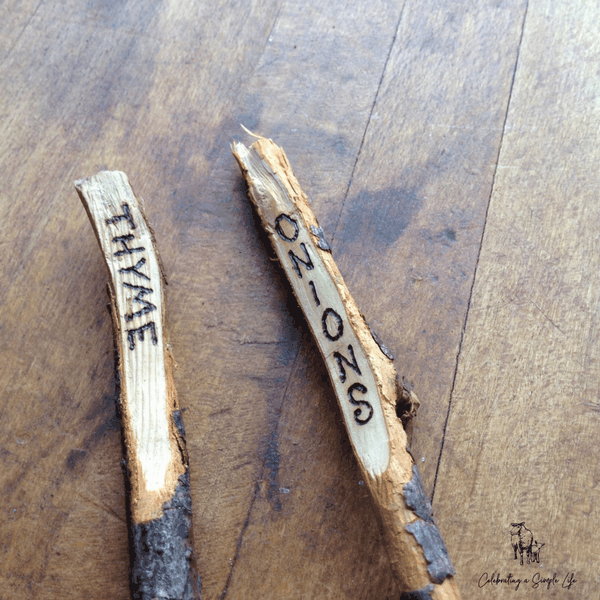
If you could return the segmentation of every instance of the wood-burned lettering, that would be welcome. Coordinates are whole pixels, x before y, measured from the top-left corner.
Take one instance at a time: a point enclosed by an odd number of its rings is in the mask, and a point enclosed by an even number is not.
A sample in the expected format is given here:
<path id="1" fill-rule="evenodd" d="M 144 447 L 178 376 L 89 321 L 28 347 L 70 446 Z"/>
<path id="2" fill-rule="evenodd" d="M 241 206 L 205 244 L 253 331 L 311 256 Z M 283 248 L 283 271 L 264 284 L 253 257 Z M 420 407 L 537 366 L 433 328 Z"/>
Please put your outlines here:
<path id="1" fill-rule="evenodd" d="M 299 278 L 302 278 L 302 273 L 300 267 L 300 263 L 304 266 L 306 270 L 314 270 L 314 265 L 311 259 L 305 244 L 300 242 L 299 246 L 305 254 L 306 260 L 299 258 L 291 249 L 288 253 L 290 259 Z"/>
<path id="2" fill-rule="evenodd" d="M 330 341 L 336 341 L 342 337 L 344 329 L 342 318 L 340 316 L 333 308 L 326 308 L 323 313 L 321 320 L 323 335 Z M 330 322 L 333 320 L 336 329 L 333 334 L 330 330 Z"/>
<path id="3" fill-rule="evenodd" d="M 117 215 L 106 219 L 105 222 L 108 225 L 114 224 L 119 222 L 122 220 L 127 220 L 129 224 L 130 229 L 137 229 L 135 224 L 128 204 L 126 203 L 122 203 L 123 215 Z"/>
<path id="4" fill-rule="evenodd" d="M 353 383 L 348 389 L 348 397 L 352 405 L 359 407 L 354 411 L 354 415 L 356 422 L 362 425 L 367 423 L 373 417 L 373 409 L 370 403 L 363 400 L 357 400 L 353 397 L 353 393 L 357 391 L 363 394 L 367 394 L 367 388 L 360 383 Z M 362 409 L 363 405 L 368 411 L 368 416 L 363 416 Z"/>
<path id="5" fill-rule="evenodd" d="M 282 213 L 275 219 L 274 228 L 281 240 L 290 244 L 298 242 L 297 246 L 301 249 L 305 256 L 306 260 L 300 259 L 291 248 L 287 251 L 297 277 L 302 280 L 301 264 L 307 270 L 314 270 L 315 266 L 305 242 L 299 241 L 300 229 L 297 220 L 288 214 Z M 353 411 L 354 421 L 361 426 L 366 425 L 373 417 L 373 407 L 367 400 L 356 400 L 353 395 L 355 391 L 367 395 L 368 389 L 363 383 L 355 382 L 348 387 L 347 395 L 351 405 L 360 407 Z M 325 339 L 332 343 L 342 339 L 344 334 L 344 321 L 341 315 L 332 307 L 326 307 L 322 313 L 321 318 L 322 333 Z M 358 376 L 362 375 L 352 345 L 348 343 L 347 348 L 350 358 L 341 353 L 345 348 L 345 342 L 342 346 L 333 350 L 333 356 L 338 367 L 338 372 L 341 383 L 345 383 L 347 379 L 347 372 L 345 366 L 350 367 Z M 317 307 L 321 304 L 315 282 L 311 280 L 307 284 Z M 287 231 L 282 228 L 285 222 Z"/>
<path id="6" fill-rule="evenodd" d="M 130 272 L 145 280 L 150 281 L 150 277 L 145 274 L 139 270 L 146 262 L 146 258 L 143 258 L 134 265 L 130 267 L 124 268 L 119 269 L 119 273 L 126 273 Z"/>
<path id="7" fill-rule="evenodd" d="M 352 346 L 349 343 L 348 347 L 348 351 L 351 357 L 351 361 L 347 359 L 344 355 L 337 351 L 334 352 L 333 355 L 338 365 L 340 375 L 340 379 L 343 384 L 346 380 L 346 373 L 344 363 L 355 371 L 358 375 L 362 374 L 356 360 Z"/>
<path id="8" fill-rule="evenodd" d="M 136 253 L 145 252 L 145 246 L 132 247 L 128 244 L 135 241 L 135 236 L 132 232 L 136 227 L 130 208 L 127 203 L 122 203 L 123 214 L 110 217 L 105 220 L 106 225 L 117 225 L 123 221 L 127 222 L 130 232 L 123 235 L 118 235 L 112 238 L 112 243 L 121 245 L 121 249 L 113 253 L 113 257 L 121 257 Z M 136 290 L 137 294 L 131 298 L 133 303 L 142 304 L 142 309 L 123 314 L 124 321 L 128 323 L 149 313 L 156 310 L 156 305 L 143 297 L 152 294 L 154 289 L 127 281 L 121 281 L 122 286 L 128 289 Z M 146 339 L 144 335 L 145 330 L 150 332 L 150 339 L 155 346 L 158 342 L 156 331 L 156 325 L 154 321 L 150 321 L 132 329 L 127 329 L 128 348 L 135 351 L 135 340 L 142 342 Z M 118 273 L 132 276 L 148 281 L 152 280 L 141 269 L 146 263 L 146 258 L 142 257 L 133 265 L 118 269 Z"/>
<path id="9" fill-rule="evenodd" d="M 173 381 L 173 362 L 168 348 L 164 326 L 164 281 L 157 249 L 141 203 L 136 197 L 124 173 L 104 171 L 75 183 L 98 239 L 109 271 L 111 310 L 115 331 L 123 439 L 125 448 L 129 498 L 130 545 L 132 556 L 130 573 L 132 597 L 141 600 L 167 598 L 191 600 L 200 596 L 197 589 L 198 579 L 193 572 L 191 537 L 191 498 L 184 430 Z"/>
<path id="10" fill-rule="evenodd" d="M 287 242 L 294 242 L 298 239 L 299 233 L 299 229 L 297 221 L 287 214 L 281 213 L 275 220 L 275 230 L 281 239 Z M 295 271 L 298 277 L 302 279 L 302 273 L 300 267 L 301 263 L 305 268 L 307 270 L 314 270 L 314 265 L 306 246 L 302 241 L 299 245 L 305 256 L 305 260 L 302 259 L 291 250 L 289 250 L 288 255 L 289 256 Z M 282 226 L 282 220 L 293 226 L 293 232 L 291 237 L 286 234 Z M 315 297 L 318 301 L 313 283 L 311 288 Z"/>
<path id="11" fill-rule="evenodd" d="M 123 286 L 132 289 L 139 290 L 139 292 L 133 299 L 133 301 L 142 304 L 143 308 L 136 312 L 124 315 L 125 321 L 131 321 L 138 317 L 142 316 L 156 309 L 156 306 L 148 301 L 143 299 L 144 295 L 152 293 L 154 290 L 138 285 L 133 285 L 127 282 L 123 282 Z"/>
<path id="12" fill-rule="evenodd" d="M 315 285 L 313 281 L 309 281 L 309 286 L 311 290 L 316 306 L 320 306 L 321 303 L 319 298 L 317 294 Z"/>
<path id="13" fill-rule="evenodd" d="M 275 229 L 282 240 L 289 242 L 294 242 L 298 238 L 299 232 L 297 221 L 293 219 L 288 215 L 281 213 L 275 220 Z M 294 232 L 290 238 L 284 231 L 281 223 L 284 220 L 293 226 Z"/>
<path id="14" fill-rule="evenodd" d="M 135 335 L 137 334 L 140 341 L 144 341 L 144 333 L 146 330 L 150 330 L 152 342 L 155 346 L 158 342 L 156 333 L 155 322 L 150 322 L 135 329 L 131 329 L 127 330 L 127 336 L 130 350 L 135 350 Z"/>
<path id="15" fill-rule="evenodd" d="M 270 238 L 279 260 L 309 325 L 328 371 L 356 457 L 378 512 L 402 598 L 437 598 L 447 600 L 460 600 L 452 576 L 454 572 L 442 540 L 434 524 L 423 520 L 405 498 L 410 492 L 414 461 L 407 447 L 407 436 L 396 413 L 399 396 L 396 373 L 390 355 L 379 346 L 345 284 L 331 254 L 331 249 L 290 167 L 285 152 L 270 140 L 261 137 L 249 148 L 238 142 L 233 143 L 233 152 L 247 181 L 249 196 Z"/>
<path id="16" fill-rule="evenodd" d="M 123 249 L 114 253 L 114 256 L 117 257 L 122 256 L 126 254 L 131 254 L 139 252 L 143 252 L 145 249 L 144 247 L 130 248 L 127 244 L 134 239 L 134 235 L 128 234 L 127 235 L 117 236 L 111 240 L 115 243 L 119 243 L 122 244 Z"/>

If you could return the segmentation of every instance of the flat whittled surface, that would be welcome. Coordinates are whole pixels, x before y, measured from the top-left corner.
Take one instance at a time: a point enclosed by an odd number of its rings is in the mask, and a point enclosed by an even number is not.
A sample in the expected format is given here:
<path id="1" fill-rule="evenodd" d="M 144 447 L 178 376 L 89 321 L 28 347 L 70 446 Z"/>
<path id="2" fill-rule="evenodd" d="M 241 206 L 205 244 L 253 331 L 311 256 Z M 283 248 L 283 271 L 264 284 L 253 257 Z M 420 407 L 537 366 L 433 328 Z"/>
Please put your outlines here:
<path id="1" fill-rule="evenodd" d="M 167 318 L 190 457 L 195 535 L 204 599 L 397 598 L 397 592 L 322 359 L 247 200 L 243 181 L 228 145 L 234 138 L 251 144 L 240 123 L 282 146 L 333 249 L 333 255 L 357 304 L 396 359 L 396 370 L 413 385 L 422 407 L 408 435 L 465 598 L 593 598 L 598 595 L 600 399 L 599 235 L 600 8 L 583 0 L 315 2 L 272 0 L 188 3 L 176 2 L 36 1 L 0 5 L 0 222 L 1 272 L 0 431 L 0 599 L 128 598 L 128 547 L 110 317 L 106 307 L 107 270 L 72 181 L 104 169 L 126 171 L 152 222 L 167 276 Z M 541 545 L 538 563 L 520 565 L 511 546 L 511 524 L 522 521 Z"/>

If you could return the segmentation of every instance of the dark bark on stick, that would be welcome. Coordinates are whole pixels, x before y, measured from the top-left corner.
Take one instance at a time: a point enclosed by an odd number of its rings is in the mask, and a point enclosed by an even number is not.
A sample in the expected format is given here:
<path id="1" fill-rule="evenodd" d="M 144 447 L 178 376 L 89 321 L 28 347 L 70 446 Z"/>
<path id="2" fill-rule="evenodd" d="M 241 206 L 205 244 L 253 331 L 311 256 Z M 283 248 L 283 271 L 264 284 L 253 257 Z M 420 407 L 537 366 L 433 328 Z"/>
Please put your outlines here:
<path id="1" fill-rule="evenodd" d="M 191 600 L 199 597 L 200 581 L 195 573 L 192 548 L 192 516 L 188 461 L 183 424 L 173 381 L 173 358 L 168 347 L 165 325 L 164 294 L 165 281 L 152 230 L 146 220 L 141 203 L 135 196 L 124 172 L 100 172 L 94 176 L 74 183 L 87 212 L 101 247 L 110 274 L 109 291 L 115 338 L 120 413 L 122 425 L 128 505 L 129 534 L 131 550 L 131 592 L 134 600 Z"/>
<path id="2" fill-rule="evenodd" d="M 400 420 L 411 417 L 419 403 L 415 395 L 399 384 L 390 353 L 378 341 L 354 302 L 331 255 L 331 249 L 292 171 L 284 151 L 269 140 L 260 137 L 249 149 L 240 143 L 233 144 L 233 152 L 248 184 L 249 195 L 309 324 L 326 364 L 356 457 L 374 502 L 393 570 L 404 598 L 433 598 L 437 600 L 459 600 L 460 596 L 454 578 L 454 570 L 436 524 L 407 443 L 407 437 Z"/>

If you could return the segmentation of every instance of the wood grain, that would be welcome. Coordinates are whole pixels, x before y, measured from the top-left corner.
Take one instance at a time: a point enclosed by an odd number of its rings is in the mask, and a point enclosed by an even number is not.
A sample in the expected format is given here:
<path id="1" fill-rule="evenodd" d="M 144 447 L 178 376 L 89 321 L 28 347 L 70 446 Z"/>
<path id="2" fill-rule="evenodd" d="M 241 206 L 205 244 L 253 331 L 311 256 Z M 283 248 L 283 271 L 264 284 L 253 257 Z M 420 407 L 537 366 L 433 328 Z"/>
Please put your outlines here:
<path id="1" fill-rule="evenodd" d="M 452 576 L 455 572 L 432 515 L 431 505 L 424 492 L 421 479 L 409 449 L 406 434 L 398 415 L 402 413 L 402 389 L 389 351 L 379 343 L 355 303 L 331 255 L 331 248 L 294 174 L 284 151 L 271 140 L 260 138 L 248 149 L 243 143 L 233 143 L 232 150 L 248 184 L 248 194 L 312 332 L 327 368 L 360 471 L 372 497 L 375 511 L 379 518 L 391 565 L 403 599 L 418 594 L 440 599 L 460 598 Z M 414 407 L 406 407 L 407 415 L 414 412 Z"/>
<path id="2" fill-rule="evenodd" d="M 591 573 L 596 548 L 595 474 L 585 477 L 586 449 L 595 447 L 596 366 L 594 305 L 596 107 L 598 18 L 591 3 L 381 0 L 369 3 L 264 0 L 201 3 L 72 1 L 4 3 L 0 7 L 0 167 L 1 319 L 0 494 L 0 598 L 128 598 L 127 543 L 119 426 L 115 416 L 111 325 L 104 292 L 105 269 L 84 213 L 70 187 L 74 178 L 103 169 L 126 170 L 145 199 L 168 277 L 169 331 L 180 370 L 174 374 L 187 427 L 191 465 L 192 492 L 204 598 L 396 598 L 398 593 L 381 544 L 368 497 L 317 351 L 253 218 L 229 145 L 243 124 L 284 146 L 332 244 L 335 258 L 355 299 L 422 401 L 410 442 L 428 491 L 435 489 L 434 508 L 467 597 L 508 591 L 473 587 L 498 547 L 513 562 L 504 518 L 524 520 L 543 543 L 541 558 L 560 557 L 577 572 Z M 548 592 L 560 597 L 594 597 L 593 576 L 585 576 L 587 588 Z M 523 413 L 513 422 L 511 388 Z M 528 298 L 570 337 L 566 340 Z M 478 260 L 484 228 L 487 245 Z M 568 411 L 556 407 L 566 394 Z M 553 489 L 552 469 L 562 477 Z"/>
<path id="3" fill-rule="evenodd" d="M 2 544 L 11 556 L 0 569 L 0 588 L 12 598 L 63 597 L 128 598 L 126 525 L 106 541 L 106 534 L 118 530 L 110 521 L 113 512 L 125 518 L 123 495 L 100 494 L 94 518 L 84 519 L 92 508 L 72 490 L 88 479 L 90 491 L 124 489 L 120 461 L 120 434 L 114 420 L 115 387 L 110 317 L 106 309 L 105 271 L 86 217 L 68 183 L 83 173 L 117 167 L 132 173 L 139 182 L 138 192 L 149 199 L 148 212 L 156 227 L 168 274 L 180 247 L 169 240 L 178 236 L 172 220 L 185 222 L 185 202 L 200 186 L 205 155 L 198 151 L 200 139 L 216 139 L 221 124 L 224 94 L 232 94 L 243 73 L 252 71 L 277 13 L 272 4 L 246 3 L 230 12 L 203 5 L 180 12 L 175 5 L 124 3 L 117 11 L 101 3 L 42 5 L 1 67 L 4 85 L 1 100 L 5 141 L 2 150 L 2 183 L 3 240 L 7 247 L 3 268 L 4 285 L 0 291 L 6 340 L 1 369 L 4 392 L 13 402 L 3 405 L 2 444 L 6 469 L 3 475 L 3 505 L 10 509 L 2 528 Z M 103 480 L 96 482 L 97 463 L 91 459 L 106 437 L 113 443 L 115 461 L 102 467 Z M 218 586 L 222 589 L 229 569 L 227 545 L 217 535 L 212 544 L 225 547 L 210 566 L 222 576 Z M 172 89 L 174 64 L 186 85 L 175 95 Z M 183 143 L 180 135 L 172 136 L 173 127 L 181 131 L 184 124 L 195 125 Z M 92 547 L 103 547 L 102 554 L 79 551 L 82 537 Z M 29 200 L 19 208 L 14 201 L 23 192 Z M 191 344 L 186 353 L 198 356 L 197 344 Z M 43 164 L 44 181 L 32 167 Z M 231 69 L 225 72 L 220 65 L 231 60 Z M 80 529 L 66 526 L 75 517 Z M 97 524 L 108 519 L 106 529 L 98 530 Z M 242 27 L 250 20 L 255 24 L 251 31 Z M 189 405 L 184 394 L 179 397 L 184 408 Z M 237 534 L 227 525 L 234 542 Z M 245 484 L 252 494 L 252 479 Z M 225 509 L 225 520 L 233 516 Z"/>
<path id="4" fill-rule="evenodd" d="M 187 472 L 187 462 L 182 451 L 183 441 L 178 439 L 172 413 L 179 408 L 173 381 L 173 360 L 169 350 L 167 334 L 164 328 L 165 317 L 164 294 L 165 281 L 153 233 L 143 214 L 141 202 L 135 197 L 126 174 L 116 171 L 104 171 L 74 183 L 97 237 L 103 257 L 108 267 L 111 305 L 115 331 L 120 389 L 120 403 L 128 465 L 131 475 L 131 510 L 134 523 L 143 523 L 163 517 L 163 504 L 172 499 L 179 477 Z"/>
<path id="5" fill-rule="evenodd" d="M 108 282 L 119 393 L 118 403 L 123 435 L 124 471 L 128 493 L 131 582 L 132 597 L 136 600 L 192 600 L 200 593 L 198 576 L 194 571 L 189 465 L 184 426 L 173 380 L 174 360 L 168 340 L 164 291 L 166 282 L 153 231 L 144 213 L 142 200 L 136 197 L 125 173 L 117 171 L 102 171 L 92 176 L 77 180 L 74 185 L 90 220 L 109 273 Z"/>
<path id="6" fill-rule="evenodd" d="M 523 23 L 525 3 L 520 1 L 499 4 L 489 3 L 407 3 L 394 48 L 333 242 L 339 266 L 361 309 L 395 355 L 398 372 L 412 383 L 421 403 L 419 418 L 414 423 L 412 450 L 419 461 L 426 489 L 432 492 L 462 330 L 485 220 Z M 388 280 L 385 293 L 372 294 L 372 281 Z M 369 205 L 377 205 L 377 211 L 364 211 Z"/>
<path id="7" fill-rule="evenodd" d="M 0 63 L 9 54 L 23 32 L 41 4 L 41 0 L 27 0 L 23 1 L 15 0 L 11 0 L 3 3 L 2 9 L 3 9 L 4 18 L 0 24 Z"/>
<path id="8" fill-rule="evenodd" d="M 521 50 L 460 359 L 436 496 L 448 499 L 439 506 L 451 530 L 463 532 L 457 539 L 457 560 L 465 593 L 471 598 L 515 598 L 516 583 L 487 583 L 493 572 L 523 580 L 519 592 L 525 598 L 537 593 L 549 598 L 592 598 L 598 595 L 597 568 L 590 550 L 598 546 L 598 484 L 600 473 L 595 457 L 598 435 L 598 409 L 599 351 L 597 341 L 600 280 L 597 266 L 600 181 L 595 166 L 599 139 L 597 124 L 600 114 L 596 99 L 600 88 L 597 66 L 600 50 L 596 27 L 600 15 L 597 7 L 587 4 L 529 2 Z M 541 544 L 540 562 L 520 566 L 511 546 L 511 523 L 524 522 Z M 552 581 L 533 590 L 535 574 Z M 448 510 L 453 504 L 468 507 L 463 513 Z M 569 589 L 570 573 L 576 581 Z"/>
<path id="9" fill-rule="evenodd" d="M 408 3 L 405 9 L 369 125 L 337 234 L 334 220 L 325 215 L 320 221 L 333 246 L 333 254 L 365 315 L 396 356 L 397 369 L 414 383 L 422 403 L 411 446 L 423 472 L 427 489 L 432 487 L 470 285 L 467 273 L 474 268 L 491 185 L 495 155 L 499 151 L 504 113 L 508 99 L 525 8 L 522 3 L 504 10 L 483 4 L 480 11 L 470 12 L 465 5 L 454 4 L 445 10 Z M 235 567 L 229 590 L 235 596 L 250 592 L 259 598 L 281 584 L 288 597 L 311 597 L 326 593 L 341 597 L 398 597 L 372 523 L 367 522 L 372 509 L 356 468 L 347 457 L 351 449 L 326 382 L 328 374 L 306 355 L 317 350 L 307 339 L 287 388 L 277 429 L 271 439 L 260 492 L 251 513 L 238 564 L 251 565 L 251 570 Z M 418 175 L 424 179 L 432 193 L 420 195 L 421 209 L 409 228 L 404 226 L 403 178 Z M 386 215 L 389 229 L 398 231 L 397 244 L 383 254 L 376 233 L 386 225 Z M 352 191 L 355 185 L 367 187 L 378 181 L 392 182 L 390 193 L 359 195 Z M 314 575 L 299 582 L 292 574 L 308 561 L 323 565 Z M 445 46 L 461 50 L 463 54 L 443 53 L 438 45 L 429 52 L 422 50 L 434 34 L 445 41 Z M 319 204 L 320 193 L 299 175 L 301 184 L 314 199 L 315 211 L 327 211 L 329 204 Z M 278 549 L 278 564 L 265 565 L 260 552 L 264 544 Z M 318 173 L 321 169 L 318 160 L 307 164 L 307 158 L 291 155 L 290 160 Z M 478 92 L 452 82 L 472 81 L 474 86 L 483 69 L 490 79 L 482 79 Z M 431 106 L 448 110 L 436 121 L 428 113 Z M 422 148 L 421 171 L 414 166 L 415 148 Z M 300 548 L 289 531 L 305 530 Z M 439 80 L 445 77 L 445 104 L 439 96 Z M 457 245 L 442 233 L 459 232 Z M 499 53 L 497 62 L 486 61 L 492 50 Z M 463 193 L 463 183 L 474 186 L 472 195 Z M 452 536 L 441 526 L 451 551 Z M 337 568 L 330 565 L 331 554 L 336 554 Z M 450 153 L 447 137 L 457 142 Z M 492 96 L 480 104 L 477 94 Z M 428 271 L 426 291 L 421 282 Z M 447 22 L 463 23 L 446 29 Z M 423 452 L 424 445 L 431 444 L 432 451 Z M 437 431 L 437 448 L 431 436 Z M 447 165 L 444 169 L 434 167 L 439 162 Z M 416 114 L 414 121 L 404 115 Z"/>

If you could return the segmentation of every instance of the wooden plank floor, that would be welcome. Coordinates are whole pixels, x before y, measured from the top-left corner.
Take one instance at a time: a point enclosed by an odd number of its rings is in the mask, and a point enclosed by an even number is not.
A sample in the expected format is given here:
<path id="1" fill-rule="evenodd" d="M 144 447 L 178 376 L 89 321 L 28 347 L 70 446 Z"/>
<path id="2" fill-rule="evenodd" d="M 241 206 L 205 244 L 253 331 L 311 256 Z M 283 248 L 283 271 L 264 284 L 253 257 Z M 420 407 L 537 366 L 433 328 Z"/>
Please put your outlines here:
<path id="1" fill-rule="evenodd" d="M 241 0 L 226 2 L 33 0 L 0 4 L 0 290 L 2 346 L 0 353 L 0 600 L 128 599 L 128 548 L 110 318 L 106 308 L 107 271 L 72 181 L 105 168 L 124 170 L 145 202 L 170 283 L 167 293 L 168 319 L 190 454 L 196 545 L 205 600 L 332 598 L 389 600 L 399 597 L 324 367 L 308 329 L 252 213 L 229 143 L 234 139 L 249 141 L 240 123 L 283 146 L 332 245 L 335 258 L 361 310 L 396 357 L 396 368 L 413 386 L 423 405 L 409 430 L 411 444 L 455 567 L 463 598 L 600 598 L 597 551 L 600 541 L 600 315 L 600 169 L 600 7 L 584 0 L 448 0 L 374 0 L 368 3 L 307 0 Z M 539 563 L 519 565 L 511 545 L 511 523 L 523 522 L 542 546 Z"/>

